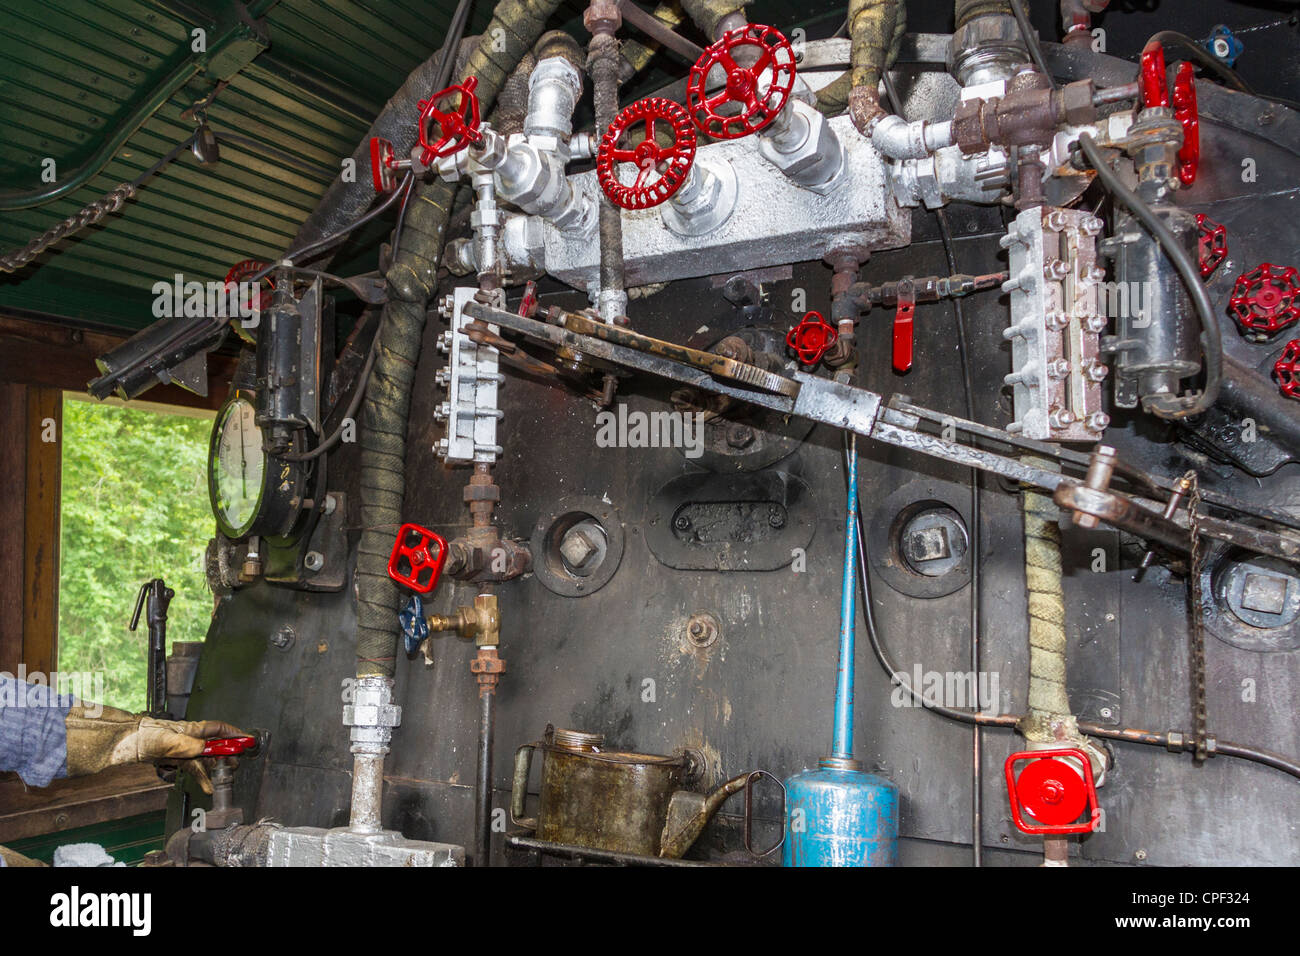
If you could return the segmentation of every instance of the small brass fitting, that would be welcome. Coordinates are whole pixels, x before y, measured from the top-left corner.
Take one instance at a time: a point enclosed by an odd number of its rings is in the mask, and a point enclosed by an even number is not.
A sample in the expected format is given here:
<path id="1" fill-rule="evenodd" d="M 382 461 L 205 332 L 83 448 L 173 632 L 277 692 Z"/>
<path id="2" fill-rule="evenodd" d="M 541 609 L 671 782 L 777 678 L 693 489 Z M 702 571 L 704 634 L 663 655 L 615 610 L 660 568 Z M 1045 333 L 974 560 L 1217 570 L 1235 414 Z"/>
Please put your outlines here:
<path id="1" fill-rule="evenodd" d="M 475 597 L 473 606 L 460 606 L 450 615 L 429 615 L 426 619 L 431 632 L 455 631 L 459 636 L 474 640 L 479 647 L 496 647 L 500 642 L 500 620 L 496 594 L 483 593 Z"/>

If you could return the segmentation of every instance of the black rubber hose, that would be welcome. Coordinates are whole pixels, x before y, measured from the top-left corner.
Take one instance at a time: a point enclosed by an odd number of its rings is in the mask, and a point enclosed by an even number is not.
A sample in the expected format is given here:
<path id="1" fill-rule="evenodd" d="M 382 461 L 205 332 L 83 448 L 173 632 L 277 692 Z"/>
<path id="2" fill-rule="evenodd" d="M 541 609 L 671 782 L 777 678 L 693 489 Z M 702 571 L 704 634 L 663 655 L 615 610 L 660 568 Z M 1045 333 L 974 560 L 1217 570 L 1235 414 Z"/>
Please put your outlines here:
<path id="1" fill-rule="evenodd" d="M 1106 162 L 1089 133 L 1080 134 L 1078 142 L 1085 156 L 1097 172 L 1098 178 L 1115 199 L 1124 205 L 1156 239 L 1185 284 L 1201 321 L 1201 342 L 1205 360 L 1206 386 L 1197 398 L 1176 411 L 1155 412 L 1160 418 L 1183 419 L 1203 413 L 1216 402 L 1221 388 L 1223 355 L 1220 323 L 1201 276 L 1199 268 L 1168 227 L 1142 199 L 1124 184 Z"/>
<path id="2" fill-rule="evenodd" d="M 411 393 L 421 348 L 427 306 L 436 289 L 438 268 L 456 186 L 437 181 L 420 188 L 407 209 L 400 245 L 387 275 L 389 300 L 385 308 L 376 360 L 364 401 L 361 434 L 361 535 L 355 581 L 358 619 L 357 676 L 391 676 L 394 670 L 397 652 L 400 593 L 385 571 L 404 504 L 406 439 Z M 544 32 L 546 22 L 559 5 L 559 0 L 502 0 L 460 74 L 477 76 L 481 112 L 489 112 L 511 72 Z"/>
<path id="3" fill-rule="evenodd" d="M 1053 91 L 1058 87 L 1056 81 L 1046 64 L 1037 33 L 1032 27 L 1022 4 L 1021 0 L 1006 0 L 1010 11 L 1016 20 L 1018 27 L 1034 65 L 1044 75 Z"/>

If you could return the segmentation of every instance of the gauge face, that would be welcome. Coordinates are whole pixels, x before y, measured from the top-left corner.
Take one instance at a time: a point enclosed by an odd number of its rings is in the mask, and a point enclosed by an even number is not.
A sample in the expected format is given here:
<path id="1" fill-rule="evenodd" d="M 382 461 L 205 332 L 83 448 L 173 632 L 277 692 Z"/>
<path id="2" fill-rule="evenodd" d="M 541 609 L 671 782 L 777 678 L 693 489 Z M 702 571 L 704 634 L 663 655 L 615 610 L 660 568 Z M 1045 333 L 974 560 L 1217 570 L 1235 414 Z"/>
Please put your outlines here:
<path id="1" fill-rule="evenodd" d="M 223 407 L 215 422 L 209 460 L 209 486 L 212 510 L 223 533 L 232 538 L 240 538 L 247 534 L 257 517 L 263 493 L 266 465 L 260 428 L 256 425 L 254 404 L 244 398 L 236 396 Z"/>

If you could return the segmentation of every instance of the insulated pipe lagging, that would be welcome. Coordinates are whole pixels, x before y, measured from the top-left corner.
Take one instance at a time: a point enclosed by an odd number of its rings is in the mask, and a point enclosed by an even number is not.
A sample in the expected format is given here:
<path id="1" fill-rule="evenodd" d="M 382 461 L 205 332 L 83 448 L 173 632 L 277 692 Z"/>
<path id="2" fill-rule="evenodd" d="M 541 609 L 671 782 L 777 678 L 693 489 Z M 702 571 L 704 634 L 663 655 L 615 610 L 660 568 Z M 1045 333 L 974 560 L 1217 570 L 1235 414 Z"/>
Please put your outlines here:
<path id="1" fill-rule="evenodd" d="M 746 4 L 740 0 L 682 0 L 682 8 L 710 41 L 716 40 L 728 27 L 728 20 L 743 22 Z"/>
<path id="2" fill-rule="evenodd" d="M 851 0 L 849 7 L 849 23 L 851 78 L 852 85 L 848 100 L 849 114 L 856 128 L 864 135 L 870 135 L 872 125 L 885 115 L 879 101 L 879 85 L 884 72 L 897 54 L 905 26 L 905 9 L 902 0 Z"/>
<path id="3" fill-rule="evenodd" d="M 1062 580 L 1061 535 L 1058 523 L 1060 512 L 1050 496 L 1026 487 L 1022 494 L 1025 558 L 1029 627 L 1029 679 L 1028 712 L 1020 721 L 1019 728 L 1027 740 L 1034 743 L 1075 742 L 1081 739 L 1069 702 L 1066 684 L 1066 652 L 1065 609 Z M 1060 469 L 1056 463 L 1038 459 L 1026 459 L 1037 467 Z"/>
<path id="4" fill-rule="evenodd" d="M 857 535 L 858 513 L 856 436 L 850 434 L 848 438 L 847 471 L 847 495 L 843 571 L 839 653 L 835 702 L 832 753 L 833 758 L 844 760 L 853 759 L 853 726 L 855 659 L 856 590 L 857 586 Z"/>
<path id="5" fill-rule="evenodd" d="M 393 676 L 400 633 L 398 618 L 400 594 L 387 574 L 387 562 L 404 506 L 406 441 L 411 392 L 420 353 L 428 302 L 433 296 L 455 187 L 437 180 L 420 188 L 408 207 L 400 245 L 387 276 L 389 299 L 380 328 L 377 356 L 365 402 L 361 430 L 361 534 L 355 580 L 358 625 L 357 676 Z M 560 0 L 502 0 L 459 76 L 476 75 L 481 111 L 488 112 L 510 74 L 539 38 Z"/>

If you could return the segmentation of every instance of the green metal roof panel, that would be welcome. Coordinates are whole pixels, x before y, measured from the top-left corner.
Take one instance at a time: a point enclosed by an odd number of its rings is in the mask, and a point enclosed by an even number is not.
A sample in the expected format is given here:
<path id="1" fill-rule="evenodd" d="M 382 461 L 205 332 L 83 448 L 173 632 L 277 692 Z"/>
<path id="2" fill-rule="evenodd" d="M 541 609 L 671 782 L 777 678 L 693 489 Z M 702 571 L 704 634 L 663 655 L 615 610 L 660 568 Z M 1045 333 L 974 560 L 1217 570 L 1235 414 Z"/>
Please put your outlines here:
<path id="1" fill-rule="evenodd" d="M 60 244 L 16 275 L 0 275 L 0 307 L 47 313 L 135 330 L 151 323 L 152 284 L 178 273 L 203 281 L 220 279 L 235 262 L 247 258 L 270 259 L 283 251 L 381 108 L 414 68 L 440 46 L 456 0 L 260 0 L 270 46 L 229 81 L 206 111 L 213 129 L 246 135 L 293 156 L 308 169 L 294 168 L 252 149 L 223 142 L 220 162 L 205 169 L 187 152 L 146 186 L 120 213 Z M 236 10 L 231 0 L 199 3 L 195 0 L 0 0 L 0 191 L 39 188 L 42 159 L 53 157 L 61 180 L 75 172 L 158 84 L 191 59 L 191 30 L 202 25 L 210 43 Z M 124 181 L 132 180 L 193 131 L 194 124 L 180 113 L 213 91 L 215 78 L 199 72 L 130 137 L 102 172 L 71 194 L 40 206 L 0 213 L 0 249 L 18 248 Z M 658 84 L 684 72 L 685 65 L 663 53 L 637 85 Z M 581 37 L 582 0 L 568 0 L 553 21 Z M 480 32 L 488 22 L 493 3 L 479 0 L 467 32 Z M 752 4 L 750 17 L 787 17 L 779 3 Z M 826 10 L 835 4 L 817 0 L 808 6 Z"/>

